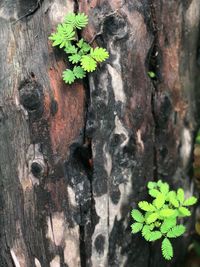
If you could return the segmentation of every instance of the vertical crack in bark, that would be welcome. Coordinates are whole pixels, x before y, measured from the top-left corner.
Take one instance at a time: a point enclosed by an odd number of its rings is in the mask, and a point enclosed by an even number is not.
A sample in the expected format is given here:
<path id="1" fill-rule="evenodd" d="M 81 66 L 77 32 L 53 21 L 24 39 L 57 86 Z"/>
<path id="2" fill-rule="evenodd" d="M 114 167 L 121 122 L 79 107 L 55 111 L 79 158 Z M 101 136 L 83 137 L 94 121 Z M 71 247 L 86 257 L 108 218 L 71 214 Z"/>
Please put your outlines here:
<path id="1" fill-rule="evenodd" d="M 80 12 L 79 11 L 79 2 L 78 4 L 79 1 L 78 0 L 74 0 L 74 13 Z"/>
<path id="2" fill-rule="evenodd" d="M 152 116 L 154 124 L 154 132 L 153 157 L 153 178 L 156 182 L 158 179 L 158 168 L 157 149 L 157 142 L 156 137 L 157 133 L 158 125 L 156 117 L 155 105 L 156 97 L 157 89 L 158 91 L 157 85 L 159 81 L 160 76 L 159 75 L 159 71 L 158 66 L 159 68 L 158 59 L 159 47 L 158 36 L 158 32 L 156 16 L 155 11 L 154 0 L 150 0 L 149 9 L 150 7 L 151 20 L 150 20 L 152 32 L 153 34 L 153 42 L 148 55 L 148 71 L 151 71 L 155 73 L 156 77 L 152 79 L 152 88 L 153 86 L 151 97 L 151 104 Z M 149 254 L 148 267 L 152 267 L 152 255 L 153 253 L 152 244 L 149 244 Z"/>
<path id="3" fill-rule="evenodd" d="M 88 74 L 85 79 L 84 77 L 83 83 L 85 91 L 86 98 L 85 101 L 85 116 L 84 120 L 83 137 L 83 145 L 86 146 L 88 153 L 89 157 L 87 157 L 87 161 L 85 166 L 86 168 L 86 172 L 90 187 L 90 233 L 92 234 L 95 223 L 93 216 L 95 217 L 95 202 L 93 194 L 93 187 L 92 183 L 93 171 L 93 159 L 91 142 L 92 143 L 91 137 L 88 136 L 87 131 L 87 124 L 89 116 L 90 98 L 90 92 L 89 79 Z M 80 204 L 80 210 L 81 222 L 79 226 L 80 240 L 80 255 L 81 267 L 85 267 L 87 266 L 89 250 L 88 247 L 90 246 L 87 241 L 87 247 L 86 244 L 86 239 L 88 239 L 86 235 L 88 235 L 85 223 L 84 214 L 84 210 L 83 212 Z M 79 12 L 79 2 L 78 0 L 74 0 L 74 12 L 77 13 Z M 80 32 L 78 32 L 78 38 L 81 39 L 82 37 Z M 92 245 L 92 240 L 91 242 L 91 247 Z"/>
<path id="4" fill-rule="evenodd" d="M 80 257 L 80 261 L 81 267 L 86 267 L 86 255 L 85 240 L 85 227 L 83 223 L 81 222 L 79 226 L 79 241 Z M 80 215 L 82 215 L 81 204 L 80 206 Z M 82 217 L 81 220 L 82 222 Z"/>
<path id="5" fill-rule="evenodd" d="M 156 17 L 155 11 L 154 0 L 151 0 L 150 3 L 151 24 L 152 31 L 154 38 L 152 45 L 149 52 L 148 59 L 148 71 L 153 71 L 156 75 L 156 77 L 152 79 L 153 90 L 152 91 L 151 99 L 152 115 L 154 123 L 154 171 L 153 169 L 154 180 L 158 180 L 158 174 L 157 169 L 158 171 L 157 156 L 156 136 L 157 133 L 158 125 L 156 117 L 155 108 L 155 101 L 156 101 L 155 97 L 157 90 L 157 83 L 159 82 L 158 55 L 159 51 L 158 38 L 158 31 Z"/>

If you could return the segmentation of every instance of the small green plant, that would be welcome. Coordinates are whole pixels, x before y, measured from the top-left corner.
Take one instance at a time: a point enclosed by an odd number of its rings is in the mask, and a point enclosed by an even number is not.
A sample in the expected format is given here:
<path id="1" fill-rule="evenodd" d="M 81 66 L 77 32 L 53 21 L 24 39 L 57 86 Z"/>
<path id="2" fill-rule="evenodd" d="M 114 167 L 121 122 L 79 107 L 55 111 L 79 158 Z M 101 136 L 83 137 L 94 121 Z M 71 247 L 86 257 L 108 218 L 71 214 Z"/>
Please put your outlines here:
<path id="1" fill-rule="evenodd" d="M 148 241 L 152 242 L 162 238 L 162 244 L 161 248 L 163 257 L 167 260 L 170 260 L 173 256 L 173 248 L 170 239 L 179 237 L 184 233 L 186 229 L 184 225 L 180 224 L 180 218 L 186 217 L 191 215 L 191 213 L 187 207 L 193 205 L 197 202 L 197 198 L 192 196 L 185 200 L 185 195 L 183 190 L 184 189 L 180 188 L 176 191 L 169 191 L 169 185 L 165 182 L 160 181 L 156 182 L 148 182 L 148 193 L 154 200 L 150 203 L 146 201 L 141 201 L 137 204 L 142 211 L 135 209 L 132 210 L 131 215 L 135 222 L 131 225 L 132 233 L 134 234 L 140 232 L 147 242 Z"/>
<path id="2" fill-rule="evenodd" d="M 149 77 L 153 79 L 154 78 L 156 78 L 156 74 L 152 71 L 149 71 L 148 73 Z"/>
<path id="3" fill-rule="evenodd" d="M 77 30 L 83 29 L 88 23 L 88 17 L 84 13 L 80 13 L 76 14 L 74 13 L 70 13 L 66 15 L 63 23 L 59 24 L 56 32 L 51 34 L 49 38 L 52 42 L 53 40 L 52 46 L 58 46 L 64 50 L 68 56 L 68 60 L 74 65 L 73 69 L 66 69 L 63 73 L 63 79 L 66 83 L 71 84 L 77 79 L 81 79 L 85 77 L 87 72 L 93 72 L 97 68 L 97 64 L 106 60 L 109 56 L 109 55 L 106 49 L 100 47 L 92 48 L 89 43 L 85 42 L 83 38 L 78 41 L 78 37 Z"/>

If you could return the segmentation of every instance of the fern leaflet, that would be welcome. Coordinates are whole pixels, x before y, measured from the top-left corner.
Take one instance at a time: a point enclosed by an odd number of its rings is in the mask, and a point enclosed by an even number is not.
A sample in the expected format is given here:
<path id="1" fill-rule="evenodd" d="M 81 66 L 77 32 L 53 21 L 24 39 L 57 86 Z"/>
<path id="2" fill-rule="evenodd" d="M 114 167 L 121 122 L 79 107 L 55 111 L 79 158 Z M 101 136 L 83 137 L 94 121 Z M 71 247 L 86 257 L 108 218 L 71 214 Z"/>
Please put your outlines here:
<path id="1" fill-rule="evenodd" d="M 81 64 L 83 69 L 88 72 L 92 72 L 96 69 L 97 65 L 96 61 L 91 57 L 89 55 L 86 55 L 82 56 L 81 60 Z"/>
<path id="2" fill-rule="evenodd" d="M 132 234 L 137 233 L 142 230 L 143 226 L 143 224 L 141 223 L 133 223 L 131 226 L 132 231 L 130 232 L 134 233 Z"/>
<path id="3" fill-rule="evenodd" d="M 102 62 L 106 60 L 109 56 L 108 51 L 107 53 L 106 49 L 99 47 L 94 48 L 96 49 L 91 48 L 90 54 L 92 58 L 96 60 L 98 62 Z"/>
<path id="4" fill-rule="evenodd" d="M 64 71 L 63 74 L 63 79 L 66 83 L 70 84 L 74 82 L 75 78 L 75 76 L 72 70 L 68 69 Z"/>
<path id="5" fill-rule="evenodd" d="M 185 226 L 181 225 L 177 225 L 175 226 L 169 230 L 168 234 L 167 232 L 167 237 L 170 238 L 175 238 L 181 236 L 185 231 Z"/>
<path id="6" fill-rule="evenodd" d="M 74 74 L 76 78 L 80 79 L 84 78 L 86 74 L 82 67 L 78 66 L 74 66 L 73 71 Z"/>
<path id="7" fill-rule="evenodd" d="M 167 238 L 165 238 L 162 242 L 162 251 L 163 257 L 167 260 L 171 260 L 171 259 L 173 256 L 173 248 L 171 243 L 169 239 Z"/>
<path id="8" fill-rule="evenodd" d="M 146 220 L 145 219 L 141 212 L 139 210 L 135 209 L 133 209 L 131 213 L 132 218 L 136 220 L 135 221 L 142 223 Z"/>
<path id="9" fill-rule="evenodd" d="M 183 205 L 186 206 L 190 206 L 196 204 L 197 200 L 197 198 L 193 196 L 189 198 L 184 201 Z"/>

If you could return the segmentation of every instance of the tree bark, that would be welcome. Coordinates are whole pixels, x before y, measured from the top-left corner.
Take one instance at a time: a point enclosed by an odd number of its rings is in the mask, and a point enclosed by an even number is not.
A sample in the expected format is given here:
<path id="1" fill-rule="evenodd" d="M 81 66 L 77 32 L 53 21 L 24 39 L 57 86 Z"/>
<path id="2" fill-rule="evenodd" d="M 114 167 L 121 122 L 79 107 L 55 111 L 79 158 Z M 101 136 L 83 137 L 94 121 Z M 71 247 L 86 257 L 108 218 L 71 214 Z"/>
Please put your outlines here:
<path id="1" fill-rule="evenodd" d="M 166 266 L 181 266 L 190 237 L 188 234 L 174 242 L 175 255 L 172 262 L 166 263 L 162 258 L 159 244 L 150 245 L 138 235 L 132 235 L 130 229 L 130 211 L 141 200 L 147 197 L 146 185 L 149 180 L 163 179 L 175 188 L 182 185 L 188 194 L 193 194 L 193 184 L 189 175 L 193 142 L 199 121 L 197 116 L 200 108 L 199 77 L 200 56 L 199 51 L 199 41 L 200 9 L 199 0 L 136 0 L 116 1 L 36 0 L 1 0 L 0 5 L 0 35 L 1 39 L 0 56 L 0 152 L 0 266 L 33 267 L 82 267 L 127 266 L 145 267 Z M 85 12 L 89 17 L 89 24 L 82 34 L 87 41 L 93 40 L 93 45 L 100 45 L 108 49 L 110 55 L 109 59 L 83 81 L 69 86 L 62 81 L 62 72 L 67 66 L 65 54 L 56 48 L 52 48 L 48 36 L 70 11 Z M 157 76 L 153 79 L 148 78 L 148 71 L 153 71 Z M 188 221 L 188 230 L 192 222 Z"/>

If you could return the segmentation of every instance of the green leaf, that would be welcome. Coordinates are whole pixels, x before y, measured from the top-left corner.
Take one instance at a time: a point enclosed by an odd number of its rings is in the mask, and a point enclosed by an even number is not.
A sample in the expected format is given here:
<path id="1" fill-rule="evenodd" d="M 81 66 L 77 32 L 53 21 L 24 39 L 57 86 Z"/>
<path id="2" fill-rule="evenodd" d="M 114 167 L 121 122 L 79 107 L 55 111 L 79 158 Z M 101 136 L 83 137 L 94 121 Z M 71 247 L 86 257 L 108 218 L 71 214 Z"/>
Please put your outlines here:
<path id="1" fill-rule="evenodd" d="M 131 226 L 132 231 L 131 229 L 131 231 L 133 234 L 137 233 L 142 230 L 143 226 L 143 224 L 141 223 L 136 222 L 138 223 L 133 223 Z"/>
<path id="2" fill-rule="evenodd" d="M 150 226 L 146 225 L 145 225 L 142 230 L 142 235 L 145 239 L 146 240 L 152 242 L 150 241 L 154 241 L 161 238 L 162 236 L 161 232 L 159 231 L 152 231 L 150 230 Z"/>
<path id="3" fill-rule="evenodd" d="M 162 236 L 161 232 L 159 231 L 151 231 L 151 233 L 150 237 L 148 241 L 155 241 L 161 238 Z"/>
<path id="4" fill-rule="evenodd" d="M 75 78 L 75 76 L 73 72 L 74 71 L 72 71 L 69 69 L 68 69 L 64 71 L 63 74 L 63 79 L 66 83 L 70 84 L 74 82 Z"/>
<path id="5" fill-rule="evenodd" d="M 77 29 L 81 29 L 85 27 L 88 23 L 88 16 L 83 13 L 78 13 L 76 16 L 76 23 L 75 25 Z"/>
<path id="6" fill-rule="evenodd" d="M 77 63 L 81 60 L 81 56 L 79 54 L 75 54 L 70 56 L 69 57 L 69 61 L 73 63 L 73 64 Z"/>
<path id="7" fill-rule="evenodd" d="M 149 225 L 149 229 L 152 230 L 153 230 L 155 226 L 154 223 L 153 223 Z"/>
<path id="8" fill-rule="evenodd" d="M 178 208 L 179 207 L 179 203 L 177 199 L 173 197 L 170 197 L 169 201 L 174 207 Z"/>
<path id="9" fill-rule="evenodd" d="M 197 202 L 197 198 L 193 196 L 191 197 L 190 197 L 184 201 L 183 205 L 185 206 L 189 206 L 193 205 Z"/>
<path id="10" fill-rule="evenodd" d="M 84 70 L 88 72 L 92 72 L 96 69 L 97 65 L 96 61 L 91 57 L 89 55 L 86 55 L 82 56 L 81 60 L 81 64 Z"/>
<path id="11" fill-rule="evenodd" d="M 65 23 L 68 25 L 72 26 L 74 29 L 74 27 L 78 29 L 81 29 L 85 27 L 88 23 L 88 19 L 87 15 L 86 15 L 83 13 L 79 13 L 76 15 L 75 13 L 71 12 L 72 13 L 68 13 L 65 18 Z"/>
<path id="12" fill-rule="evenodd" d="M 169 230 L 168 234 L 167 232 L 167 237 L 170 238 L 175 238 L 180 236 L 184 233 L 186 229 L 185 226 L 181 225 L 176 225 L 178 226 L 175 226 Z"/>
<path id="13" fill-rule="evenodd" d="M 167 209 L 162 209 L 160 212 L 160 216 L 164 217 L 165 218 L 169 217 L 174 215 L 174 210 L 169 208 L 165 208 Z"/>
<path id="14" fill-rule="evenodd" d="M 73 68 L 73 72 L 76 77 L 76 78 L 80 79 L 84 78 L 86 74 L 82 67 L 78 66 L 76 66 Z"/>
<path id="15" fill-rule="evenodd" d="M 166 200 L 168 201 L 172 198 L 177 199 L 176 194 L 176 192 L 172 190 L 173 191 L 169 191 L 169 193 L 167 195 Z"/>
<path id="16" fill-rule="evenodd" d="M 178 209 L 181 214 L 185 216 L 190 216 L 191 214 L 191 213 L 188 209 L 184 207 L 181 207 Z"/>
<path id="17" fill-rule="evenodd" d="M 138 204 L 138 205 L 142 210 L 147 211 L 155 211 L 156 209 L 152 204 L 147 202 L 148 201 L 140 201 Z"/>
<path id="18" fill-rule="evenodd" d="M 131 215 L 134 220 L 138 222 L 142 223 L 146 220 L 145 219 L 141 212 L 137 209 L 134 209 L 131 211 Z"/>
<path id="19" fill-rule="evenodd" d="M 74 12 L 72 12 L 68 13 L 65 17 L 65 20 L 64 20 L 66 24 L 68 24 L 72 26 L 73 27 L 75 27 L 76 15 Z"/>
<path id="20" fill-rule="evenodd" d="M 146 225 L 145 224 L 142 230 L 142 236 L 146 239 L 144 240 L 150 241 L 148 240 L 152 237 L 151 236 L 150 226 Z"/>
<path id="21" fill-rule="evenodd" d="M 169 191 L 169 185 L 167 183 L 163 183 L 160 187 L 160 190 L 162 194 L 167 195 Z"/>
<path id="22" fill-rule="evenodd" d="M 150 189 L 149 191 L 149 195 L 151 195 L 151 196 L 156 198 L 157 196 L 160 192 L 156 189 Z"/>
<path id="23" fill-rule="evenodd" d="M 49 39 L 53 41 L 53 44 L 51 45 L 55 46 L 59 45 L 60 48 L 66 47 L 70 45 L 70 41 L 75 39 L 75 31 L 74 31 L 72 26 L 62 23 L 64 24 L 59 24 L 57 27 L 57 31 L 56 33 L 52 33 Z"/>
<path id="24" fill-rule="evenodd" d="M 84 42 L 80 51 L 78 52 L 80 53 L 84 53 L 82 54 L 89 52 L 91 48 L 91 46 L 85 42 Z"/>
<path id="25" fill-rule="evenodd" d="M 155 213 L 151 213 L 146 219 L 147 224 L 150 224 L 154 222 L 158 219 L 159 216 L 158 213 L 154 212 Z"/>
<path id="26" fill-rule="evenodd" d="M 69 44 L 69 45 L 64 48 L 64 51 L 68 54 L 76 54 L 78 50 L 74 45 Z"/>
<path id="27" fill-rule="evenodd" d="M 158 180 L 157 185 L 157 186 L 161 187 L 163 183 L 162 180 Z"/>
<path id="28" fill-rule="evenodd" d="M 156 206 L 157 209 L 160 209 L 162 206 L 163 208 L 163 206 L 165 202 L 165 196 L 163 194 L 159 193 L 156 198 L 153 202 L 153 205 Z"/>
<path id="29" fill-rule="evenodd" d="M 153 71 L 149 71 L 148 74 L 150 78 L 155 78 L 156 76 L 156 75 Z"/>
<path id="30" fill-rule="evenodd" d="M 157 183 L 155 182 L 150 181 L 149 183 L 148 181 L 147 187 L 150 189 L 154 189 L 157 185 Z"/>
<path id="31" fill-rule="evenodd" d="M 184 202 L 184 192 L 182 188 L 179 188 L 177 191 L 177 198 L 181 204 Z"/>
<path id="32" fill-rule="evenodd" d="M 82 39 L 80 39 L 78 43 L 77 44 L 77 45 L 80 49 L 79 53 L 80 55 L 84 55 L 85 54 L 91 50 L 91 46 Z"/>
<path id="33" fill-rule="evenodd" d="M 168 218 L 164 220 L 162 224 L 160 229 L 163 234 L 167 233 L 170 229 L 171 228 L 175 226 L 176 224 L 176 218 Z"/>
<path id="34" fill-rule="evenodd" d="M 96 47 L 95 49 L 91 48 L 90 54 L 92 58 L 93 58 L 98 62 L 102 62 L 106 60 L 109 56 L 109 55 L 106 49 L 105 49 L 101 47 Z"/>
<path id="35" fill-rule="evenodd" d="M 169 239 L 168 238 L 164 238 L 164 240 L 162 242 L 162 253 L 163 257 L 167 260 L 171 260 L 173 256 L 173 248 L 171 243 Z"/>

